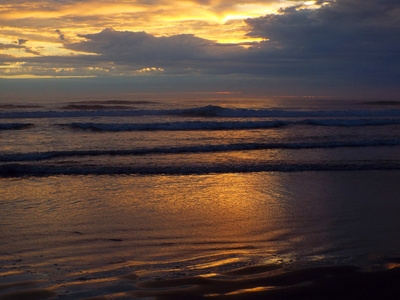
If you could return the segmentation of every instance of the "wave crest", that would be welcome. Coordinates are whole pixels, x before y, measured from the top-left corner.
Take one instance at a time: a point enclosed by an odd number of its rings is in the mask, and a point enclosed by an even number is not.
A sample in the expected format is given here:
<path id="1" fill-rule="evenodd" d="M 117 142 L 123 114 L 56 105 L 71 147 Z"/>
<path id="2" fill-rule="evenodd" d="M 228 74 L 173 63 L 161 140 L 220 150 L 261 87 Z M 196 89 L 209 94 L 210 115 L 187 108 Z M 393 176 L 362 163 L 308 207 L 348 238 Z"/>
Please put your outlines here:
<path id="1" fill-rule="evenodd" d="M 303 125 L 326 126 L 345 126 L 349 127 L 356 126 L 371 126 L 394 125 L 400 124 L 400 118 L 396 119 L 317 119 L 295 120 L 254 121 L 234 121 L 230 122 L 226 121 L 218 121 L 214 122 L 210 121 L 194 121 L 178 122 L 156 123 L 73 123 L 57 124 L 58 126 L 76 129 L 102 131 L 111 131 L 115 132 L 120 131 L 179 131 L 202 130 L 235 130 L 258 129 L 276 128 L 291 125 Z"/>
<path id="2" fill-rule="evenodd" d="M 297 118 L 324 117 L 324 118 L 339 117 L 400 117 L 400 109 L 372 110 L 337 110 L 333 111 L 327 110 L 310 111 L 290 110 L 256 109 L 228 108 L 210 105 L 208 106 L 186 109 L 155 109 L 141 110 L 137 109 L 121 110 L 106 110 L 102 109 L 98 110 L 57 111 L 48 111 L 0 112 L 0 118 L 61 118 L 84 117 L 93 117 L 98 116 L 102 117 L 143 116 L 166 115 L 164 116 L 172 115 L 185 117 L 189 116 L 194 117 L 213 117 L 236 118 L 260 118 L 258 117 L 271 118 L 281 117 L 288 118 Z"/>
<path id="3" fill-rule="evenodd" d="M 208 174 L 229 173 L 275 172 L 323 171 L 363 170 L 400 170 L 400 162 L 392 162 L 388 163 L 384 162 L 356 163 L 358 162 L 350 163 L 346 162 L 340 163 L 331 162 L 331 163 L 324 162 L 322 163 L 281 163 L 259 164 L 226 164 L 207 166 L 203 165 L 179 166 L 154 167 L 148 166 L 137 167 L 131 166 L 103 166 L 99 167 L 89 166 L 64 166 L 23 164 L 12 164 L 0 165 L 0 177 L 42 176 L 67 175 L 127 175 L 131 174 L 140 175 L 162 175 L 160 174 L 175 175 Z"/>
<path id="4" fill-rule="evenodd" d="M 228 144 L 214 145 L 194 146 L 172 147 L 149 148 L 125 150 L 83 150 L 61 151 L 39 152 L 12 154 L 4 154 L 0 155 L 0 162 L 11 162 L 34 161 L 44 160 L 56 158 L 92 156 L 115 155 L 127 155 L 134 156 L 154 154 L 171 154 L 194 153 L 203 153 L 258 150 L 279 149 L 304 149 L 331 148 L 354 147 L 369 147 L 392 146 L 400 146 L 400 139 L 393 139 L 391 140 L 375 140 L 331 142 L 297 143 L 248 143 Z"/>
<path id="5" fill-rule="evenodd" d="M 0 124 L 0 130 L 17 130 L 26 129 L 34 126 L 34 124 L 26 123 L 3 123 L 5 124 Z"/>

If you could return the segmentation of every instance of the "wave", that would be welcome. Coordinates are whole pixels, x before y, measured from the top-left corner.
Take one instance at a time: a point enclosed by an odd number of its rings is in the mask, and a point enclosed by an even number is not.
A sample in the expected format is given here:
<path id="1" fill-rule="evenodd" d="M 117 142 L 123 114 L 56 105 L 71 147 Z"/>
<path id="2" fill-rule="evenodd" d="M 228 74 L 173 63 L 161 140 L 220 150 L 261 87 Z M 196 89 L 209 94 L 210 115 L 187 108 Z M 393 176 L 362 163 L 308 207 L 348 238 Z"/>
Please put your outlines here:
<path id="1" fill-rule="evenodd" d="M 70 105 L 63 106 L 62 109 L 69 110 L 117 110 L 132 109 L 132 107 L 121 105 L 112 105 L 90 104 L 68 104 Z"/>
<path id="2" fill-rule="evenodd" d="M 102 156 L 106 155 L 117 156 L 122 156 L 126 155 L 133 156 L 137 156 L 153 154 L 173 154 L 196 153 L 205 153 L 239 151 L 264 150 L 273 149 L 306 149 L 329 148 L 354 147 L 369 147 L 392 146 L 400 146 L 400 140 L 394 139 L 392 140 L 380 140 L 329 142 L 299 143 L 248 143 L 226 144 L 215 145 L 195 146 L 171 147 L 149 148 L 125 150 L 83 150 L 61 151 L 39 152 L 11 154 L 4 154 L 0 155 L 0 162 L 11 162 L 38 161 L 56 158 L 95 156 Z"/>
<path id="3" fill-rule="evenodd" d="M 392 125 L 396 125 L 400 124 L 400 118 L 396 119 L 382 119 L 378 118 L 380 119 L 311 119 L 305 120 L 301 122 L 296 122 L 299 123 L 311 125 L 326 126 L 343 126 L 347 127 L 356 126 L 371 126 Z"/>
<path id="4" fill-rule="evenodd" d="M 43 106 L 35 105 L 27 105 L 11 104 L 0 104 L 0 109 L 21 109 L 36 108 L 40 108 Z"/>
<path id="5" fill-rule="evenodd" d="M 400 118 L 398 119 L 309 119 L 298 121 L 281 120 L 269 121 L 235 121 L 231 122 L 221 121 L 218 122 L 202 121 L 170 122 L 164 123 L 80 123 L 58 124 L 56 125 L 63 127 L 67 127 L 75 129 L 103 131 L 111 131 L 115 132 L 120 131 L 177 131 L 200 130 L 234 130 L 257 129 L 264 129 L 281 127 L 289 125 L 304 125 L 327 126 L 368 126 L 391 125 L 400 124 Z"/>
<path id="6" fill-rule="evenodd" d="M 90 105 L 94 104 L 107 105 L 140 105 L 151 104 L 155 104 L 159 103 L 154 101 L 140 100 L 121 100 L 115 99 L 117 100 L 96 100 L 78 101 L 74 101 L 69 103 L 72 104 L 79 104 Z"/>
<path id="7" fill-rule="evenodd" d="M 338 110 L 334 111 L 326 110 L 313 111 L 287 110 L 261 109 L 227 108 L 210 105 L 208 106 L 186 109 L 147 110 L 95 110 L 61 111 L 37 111 L 15 112 L 0 112 L 0 118 L 62 118 L 85 117 L 118 117 L 141 116 L 152 116 L 156 115 L 161 116 L 166 116 L 170 115 L 179 116 L 204 117 L 244 118 L 257 118 L 261 117 L 266 118 L 273 118 L 278 117 L 291 118 L 302 117 L 306 118 L 313 117 L 325 117 L 323 118 L 335 117 L 400 117 L 400 109 L 372 110 Z"/>
<path id="8" fill-rule="evenodd" d="M 26 123 L 5 123 L 1 124 L 0 122 L 0 130 L 17 130 L 26 129 L 34 126 L 34 124 Z"/>
<path id="9" fill-rule="evenodd" d="M 121 110 L 136 109 L 135 105 L 154 104 L 157 102 L 138 100 L 139 101 L 131 100 L 101 100 L 99 101 L 86 101 L 72 102 L 66 105 L 61 107 L 61 109 L 68 110 Z"/>
<path id="10" fill-rule="evenodd" d="M 84 130 L 105 131 L 117 132 L 122 131 L 179 131 L 202 130 L 234 130 L 261 129 L 276 128 L 291 125 L 303 125 L 326 126 L 369 126 L 392 125 L 396 125 L 400 124 L 400 118 L 396 119 L 309 119 L 296 121 L 286 120 L 262 121 L 221 121 L 217 122 L 207 121 L 165 122 L 167 123 L 73 123 L 55 124 L 58 126 Z M 0 123 L 0 130 L 17 130 L 30 128 L 36 126 L 31 123 Z"/>
<path id="11" fill-rule="evenodd" d="M 75 129 L 85 129 L 99 131 L 158 131 L 162 130 L 167 131 L 205 130 L 227 130 L 250 129 L 260 129 L 281 127 L 289 124 L 291 122 L 281 121 L 240 122 L 215 122 L 193 121 L 189 121 L 185 122 L 152 123 L 82 123 L 58 124 L 58 126 L 65 127 L 69 127 Z"/>
<path id="12" fill-rule="evenodd" d="M 83 166 L 62 166 L 23 164 L 12 164 L 0 165 L 0 177 L 42 176 L 67 175 L 127 175 L 131 174 L 142 175 L 159 175 L 163 174 L 170 175 L 212 174 L 225 173 L 241 173 L 264 172 L 289 172 L 312 171 L 328 171 L 373 170 L 400 170 L 400 162 L 358 162 L 348 163 L 350 162 L 336 163 L 319 162 L 317 163 L 281 163 L 259 164 L 238 164 L 232 165 L 228 164 L 224 164 L 208 166 L 203 165 L 187 166 L 174 166 L 156 167 L 148 166 L 144 167 L 124 166 L 103 166 L 99 167 Z"/>

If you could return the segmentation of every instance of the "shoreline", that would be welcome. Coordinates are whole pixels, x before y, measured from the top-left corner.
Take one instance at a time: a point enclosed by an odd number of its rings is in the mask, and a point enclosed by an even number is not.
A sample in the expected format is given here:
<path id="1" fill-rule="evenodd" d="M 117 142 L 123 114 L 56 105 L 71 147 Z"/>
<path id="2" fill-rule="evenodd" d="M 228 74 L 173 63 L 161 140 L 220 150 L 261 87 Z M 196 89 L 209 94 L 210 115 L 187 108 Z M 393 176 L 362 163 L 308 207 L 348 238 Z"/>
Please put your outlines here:
<path id="1" fill-rule="evenodd" d="M 179 299 L 308 299 L 398 299 L 400 292 L 400 267 L 377 271 L 362 271 L 359 267 L 349 266 L 320 266 L 279 273 L 270 275 L 269 271 L 258 274 L 248 274 L 251 267 L 237 270 L 234 274 L 243 274 L 239 277 L 233 276 L 232 272 L 223 274 L 224 276 L 216 279 L 202 276 L 140 283 L 138 287 L 152 290 L 141 290 L 130 293 L 135 297 L 153 297 L 158 300 Z"/>
<path id="2" fill-rule="evenodd" d="M 134 272 L 120 276 L 104 278 L 92 278 L 84 276 L 78 278 L 76 282 L 65 282 L 61 284 L 50 284 L 43 276 L 31 274 L 20 274 L 21 281 L 0 283 L 0 300 L 19 299 L 31 300 L 36 299 L 85 299 L 89 300 L 112 299 L 144 299 L 167 300 L 192 299 L 228 300 L 255 299 L 272 299 L 315 300 L 325 299 L 329 300 L 358 299 L 398 299 L 400 292 L 400 258 L 388 259 L 386 265 L 376 266 L 371 266 L 369 270 L 350 265 L 311 266 L 289 270 L 284 265 L 255 265 L 218 273 L 162 279 L 144 280 Z M 96 285 L 106 282 L 110 284 L 108 288 L 103 290 L 96 290 Z M 6 276 L 2 276 L 0 282 L 4 282 Z M 20 276 L 15 275 L 14 280 Z"/>

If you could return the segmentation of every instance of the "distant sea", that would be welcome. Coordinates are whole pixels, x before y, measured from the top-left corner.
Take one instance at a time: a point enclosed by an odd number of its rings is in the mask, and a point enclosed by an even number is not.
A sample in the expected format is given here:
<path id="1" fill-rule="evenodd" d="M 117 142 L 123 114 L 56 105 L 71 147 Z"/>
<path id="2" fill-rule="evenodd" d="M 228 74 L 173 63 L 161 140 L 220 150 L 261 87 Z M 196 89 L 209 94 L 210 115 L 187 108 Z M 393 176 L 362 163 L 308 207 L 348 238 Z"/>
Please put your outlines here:
<path id="1" fill-rule="evenodd" d="M 74 101 L 0 101 L 0 299 L 246 299 L 397 299 L 400 280 L 400 158 L 400 101 L 341 101 L 308 99 L 171 101 L 89 100 L 82 99 Z"/>

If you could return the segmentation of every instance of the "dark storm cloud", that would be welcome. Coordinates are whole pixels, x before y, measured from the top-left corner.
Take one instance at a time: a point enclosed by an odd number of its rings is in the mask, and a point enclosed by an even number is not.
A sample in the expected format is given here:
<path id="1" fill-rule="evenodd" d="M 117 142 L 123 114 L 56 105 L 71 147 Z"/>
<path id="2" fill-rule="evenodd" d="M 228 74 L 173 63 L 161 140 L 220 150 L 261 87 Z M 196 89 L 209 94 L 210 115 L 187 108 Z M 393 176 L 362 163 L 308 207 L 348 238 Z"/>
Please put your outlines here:
<path id="1" fill-rule="evenodd" d="M 260 62 L 274 60 L 283 62 L 278 68 L 282 67 L 281 71 L 294 74 L 313 77 L 325 76 L 329 79 L 342 79 L 356 81 L 370 81 L 377 80 L 383 83 L 395 84 L 400 83 L 400 72 L 399 68 L 400 60 L 400 2 L 396 0 L 338 0 L 318 9 L 285 9 L 280 15 L 269 15 L 258 18 L 245 20 L 252 30 L 247 34 L 252 37 L 262 37 L 270 39 L 255 53 Z"/>
<path id="2" fill-rule="evenodd" d="M 237 44 L 222 44 L 190 34 L 182 34 L 167 36 L 158 36 L 144 32 L 118 31 L 109 28 L 97 33 L 81 35 L 76 39 L 62 40 L 65 48 L 74 51 L 86 52 L 88 55 L 55 56 L 29 57 L 23 59 L 24 65 L 17 70 L 23 72 L 23 67 L 30 69 L 36 68 L 40 74 L 61 75 L 126 76 L 157 73 L 159 83 L 166 78 L 184 78 L 171 76 L 184 74 L 198 82 L 200 76 L 212 78 L 212 82 L 221 82 L 221 78 L 235 78 L 231 86 L 256 89 L 269 92 L 273 90 L 284 93 L 291 89 L 295 93 L 309 91 L 334 91 L 339 90 L 338 94 L 359 93 L 368 95 L 374 92 L 376 97 L 390 90 L 392 95 L 400 95 L 400 0 L 320 0 L 321 8 L 299 6 L 299 1 L 293 1 L 293 6 L 281 9 L 280 14 L 272 14 L 257 18 L 245 19 L 249 37 L 264 38 L 265 42 L 248 44 L 246 49 Z M 31 51 L 24 45 L 0 44 L 0 49 L 20 48 L 25 51 Z M 57 29 L 58 34 L 61 39 L 62 31 Z M 257 83 L 250 86 L 249 81 Z"/>
<path id="3" fill-rule="evenodd" d="M 219 62 L 228 60 L 238 56 L 245 51 L 238 45 L 221 45 L 209 40 L 196 37 L 190 34 L 157 37 L 153 35 L 143 32 L 125 32 L 118 31 L 108 28 L 97 34 L 80 35 L 87 40 L 86 41 L 64 45 L 66 48 L 77 51 L 81 51 L 100 54 L 102 59 L 115 62 L 120 64 L 137 65 L 139 68 L 144 66 L 155 65 L 162 67 L 175 67 L 179 66 L 189 68 L 201 64 L 205 68 Z"/>
<path id="4" fill-rule="evenodd" d="M 250 30 L 248 35 L 252 37 L 261 37 L 269 40 L 248 49 L 235 45 L 222 45 L 209 40 L 186 34 L 159 37 L 143 32 L 116 31 L 112 29 L 106 29 L 99 33 L 79 36 L 87 40 L 77 43 L 64 44 L 67 49 L 100 54 L 96 59 L 137 67 L 155 66 L 166 68 L 174 68 L 174 72 L 192 69 L 205 73 L 216 74 L 252 74 L 260 76 L 305 77 L 320 80 L 324 77 L 328 80 L 350 80 L 359 81 L 376 79 L 382 82 L 386 80 L 394 82 L 398 81 L 400 71 L 397 66 L 400 62 L 400 2 L 396 0 L 339 0 L 335 1 L 324 1 L 325 5 L 318 9 L 300 9 L 297 5 L 282 10 L 280 14 L 273 14 L 262 17 L 245 20 Z"/>
<path id="5" fill-rule="evenodd" d="M 264 17 L 246 20 L 247 24 L 251 26 L 251 31 L 248 35 L 254 37 L 264 37 L 270 39 L 270 45 L 281 51 L 295 51 L 295 53 L 332 54 L 348 55 L 366 53 L 379 55 L 393 53 L 400 49 L 400 41 L 398 37 L 400 32 L 400 2 L 396 0 L 339 0 L 331 4 L 316 10 L 306 9 L 297 10 L 288 8 L 281 15 L 269 15 Z"/>

